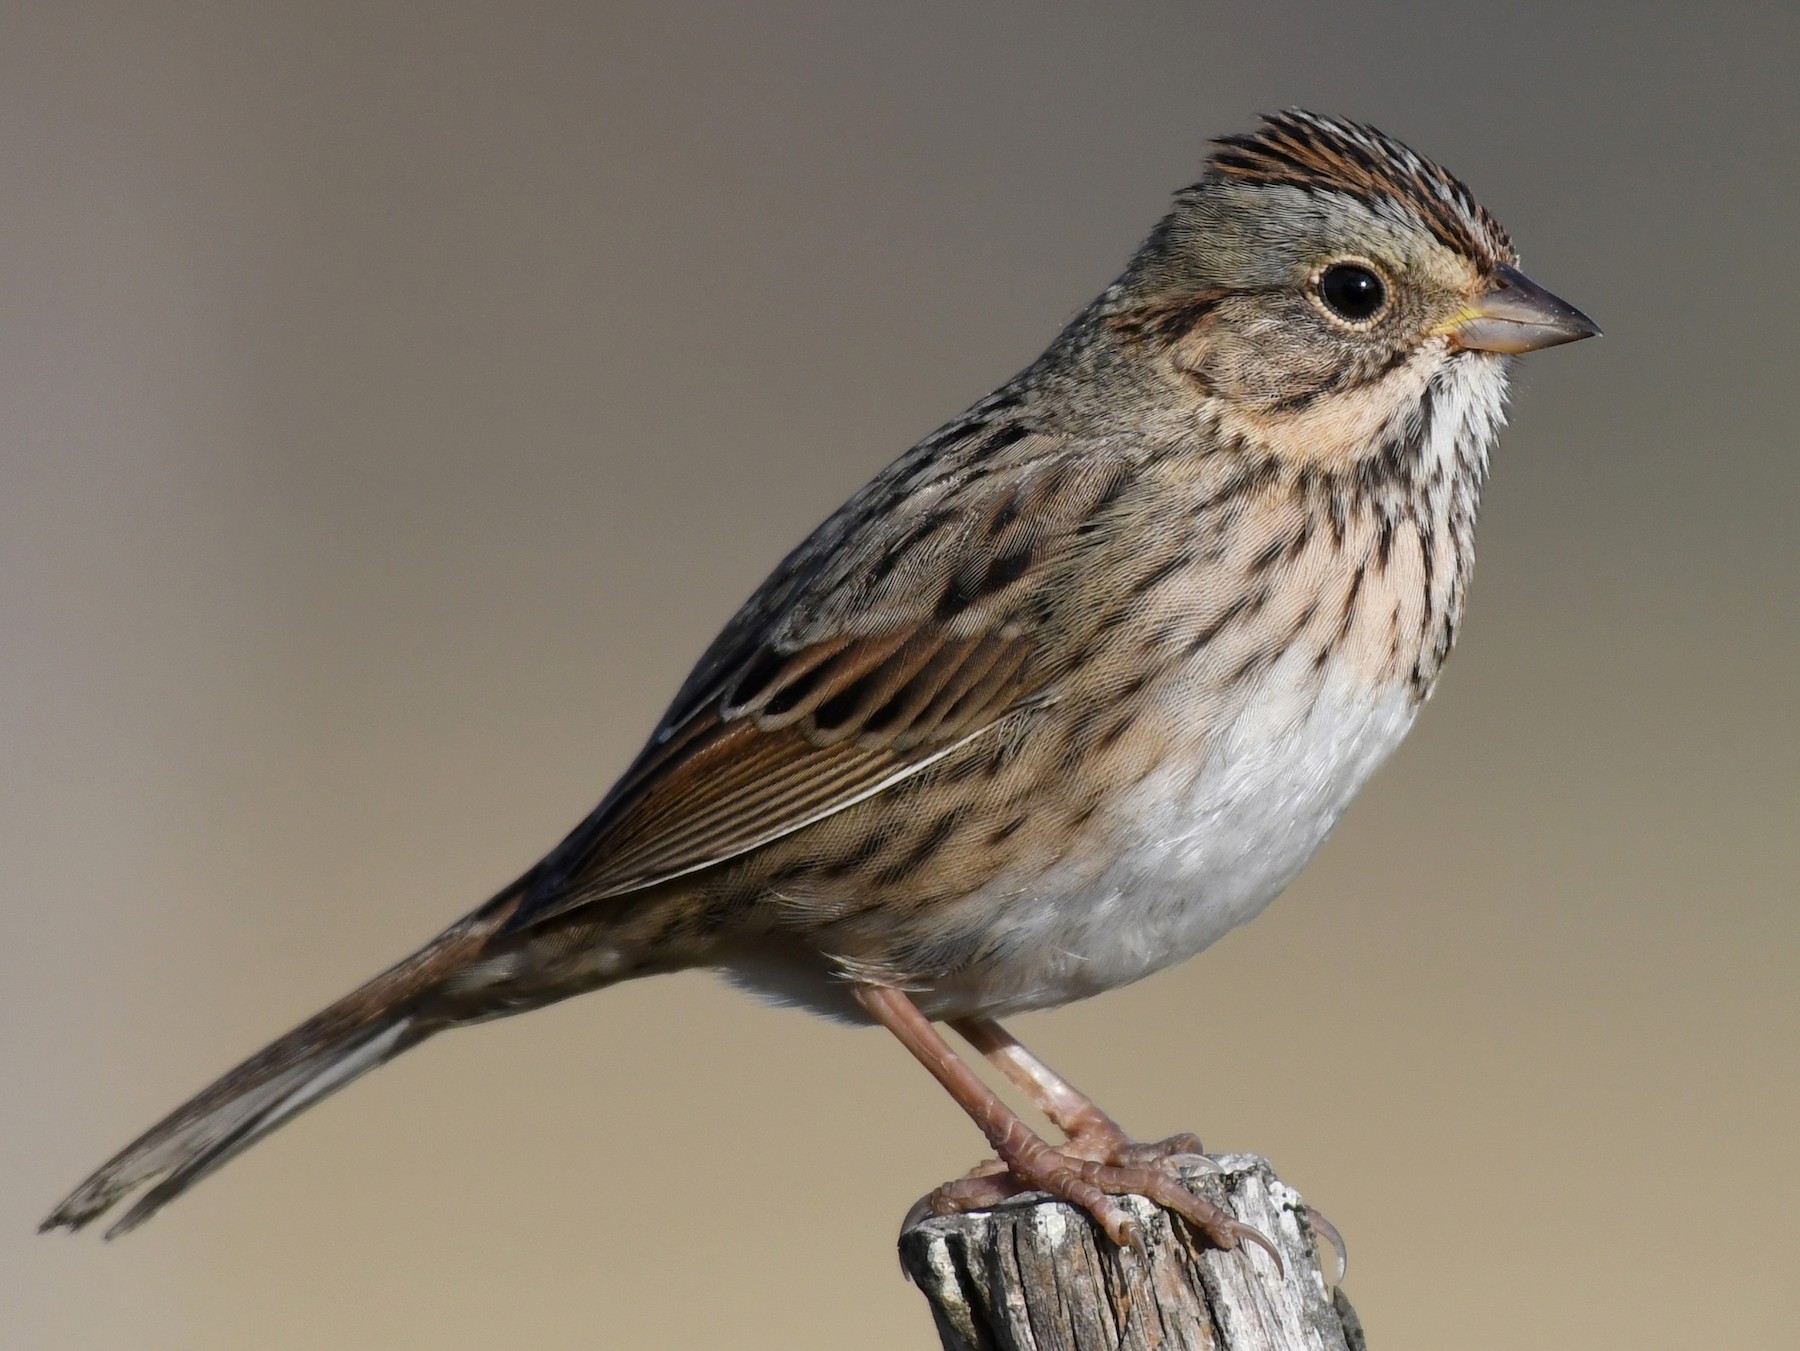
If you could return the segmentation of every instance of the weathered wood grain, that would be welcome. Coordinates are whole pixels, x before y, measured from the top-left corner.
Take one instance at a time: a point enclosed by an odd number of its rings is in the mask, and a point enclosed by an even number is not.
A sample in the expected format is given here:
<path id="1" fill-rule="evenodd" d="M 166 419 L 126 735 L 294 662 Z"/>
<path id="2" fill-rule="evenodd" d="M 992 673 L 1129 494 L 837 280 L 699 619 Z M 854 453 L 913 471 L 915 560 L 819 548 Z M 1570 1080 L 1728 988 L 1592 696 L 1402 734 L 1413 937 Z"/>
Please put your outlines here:
<path id="1" fill-rule="evenodd" d="M 988 1211 L 919 1221 L 901 1235 L 900 1250 L 904 1267 L 930 1303 L 944 1351 L 1364 1351 L 1360 1326 L 1341 1292 L 1334 1292 L 1322 1267 L 1314 1228 L 1299 1194 L 1278 1180 L 1265 1160 L 1249 1155 L 1218 1156 L 1217 1173 L 1194 1169 L 1183 1175 L 1193 1189 L 1268 1236 L 1282 1254 L 1285 1276 L 1266 1253 L 1250 1244 L 1227 1254 L 1206 1246 L 1186 1226 L 1139 1197 L 1124 1198 L 1147 1235 L 1148 1260 L 1114 1249 L 1083 1214 L 1043 1196 L 1024 1196 Z M 1337 1259 L 1326 1244 L 1326 1262 L 1334 1273 Z"/>

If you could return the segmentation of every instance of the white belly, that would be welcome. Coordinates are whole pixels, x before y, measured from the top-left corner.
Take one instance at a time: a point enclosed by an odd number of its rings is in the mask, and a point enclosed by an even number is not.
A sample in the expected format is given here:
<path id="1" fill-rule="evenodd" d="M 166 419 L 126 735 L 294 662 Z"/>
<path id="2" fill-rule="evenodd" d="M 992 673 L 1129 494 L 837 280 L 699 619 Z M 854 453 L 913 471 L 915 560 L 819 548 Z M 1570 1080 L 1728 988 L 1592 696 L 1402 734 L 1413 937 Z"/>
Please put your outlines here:
<path id="1" fill-rule="evenodd" d="M 1396 747 L 1412 723 L 1417 706 L 1403 688 L 1373 696 L 1366 684 L 1346 679 L 1330 682 L 1316 701 L 1284 696 L 1285 682 L 1271 681 L 1197 764 L 1172 764 L 1149 777 L 1112 813 L 1110 835 L 1121 843 L 1104 869 L 1043 876 L 1027 890 L 993 897 L 1015 961 L 969 973 L 920 996 L 918 1002 L 936 1017 L 979 1012 L 995 1015 L 1058 1005 L 1125 984 L 1193 955 L 1260 912 L 1290 883 L 1330 832 L 1359 788 Z"/>

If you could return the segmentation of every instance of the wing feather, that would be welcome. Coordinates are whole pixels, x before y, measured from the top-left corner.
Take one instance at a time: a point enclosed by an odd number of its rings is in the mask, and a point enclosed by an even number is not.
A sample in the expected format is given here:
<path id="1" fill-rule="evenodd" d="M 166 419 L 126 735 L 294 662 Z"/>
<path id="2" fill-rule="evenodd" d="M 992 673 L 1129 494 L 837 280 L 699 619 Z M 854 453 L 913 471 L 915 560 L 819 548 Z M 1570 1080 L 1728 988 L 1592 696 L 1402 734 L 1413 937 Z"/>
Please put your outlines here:
<path id="1" fill-rule="evenodd" d="M 636 762 L 591 816 L 541 864 L 513 924 L 529 924 L 737 857 L 887 789 L 996 725 L 1011 710 L 1052 695 L 1064 646 L 1048 621 L 1057 608 L 1048 603 L 1088 533 L 1081 528 L 1117 500 L 1129 473 L 1124 465 L 1099 457 L 1073 468 L 1060 443 L 1041 435 L 1000 435 L 987 425 L 968 430 L 969 443 L 1003 446 L 987 461 L 927 442 L 886 471 L 786 559 L 705 654 Z"/>

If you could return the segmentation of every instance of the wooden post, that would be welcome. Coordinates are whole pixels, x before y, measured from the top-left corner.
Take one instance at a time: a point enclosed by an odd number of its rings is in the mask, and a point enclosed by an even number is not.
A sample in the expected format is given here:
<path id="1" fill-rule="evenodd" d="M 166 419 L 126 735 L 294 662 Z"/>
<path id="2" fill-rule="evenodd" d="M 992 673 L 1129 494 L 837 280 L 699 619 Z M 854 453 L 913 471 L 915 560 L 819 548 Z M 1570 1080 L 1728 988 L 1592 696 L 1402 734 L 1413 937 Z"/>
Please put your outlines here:
<path id="1" fill-rule="evenodd" d="M 1325 1276 L 1309 1212 L 1297 1193 L 1278 1180 L 1267 1162 L 1250 1154 L 1218 1156 L 1218 1171 L 1183 1171 L 1187 1185 L 1268 1236 L 1280 1252 L 1287 1271 L 1281 1276 L 1267 1253 L 1250 1243 L 1228 1254 L 1208 1247 L 1183 1224 L 1140 1197 L 1123 1198 L 1146 1234 L 1149 1261 L 1115 1249 L 1084 1215 L 1044 1196 L 1024 1196 L 986 1211 L 920 1220 L 900 1235 L 900 1256 L 907 1273 L 929 1301 L 945 1351 L 1329 1351 L 1365 1351 L 1361 1329 L 1349 1304 Z M 1327 1243 L 1327 1261 L 1335 1274 L 1336 1259 Z"/>

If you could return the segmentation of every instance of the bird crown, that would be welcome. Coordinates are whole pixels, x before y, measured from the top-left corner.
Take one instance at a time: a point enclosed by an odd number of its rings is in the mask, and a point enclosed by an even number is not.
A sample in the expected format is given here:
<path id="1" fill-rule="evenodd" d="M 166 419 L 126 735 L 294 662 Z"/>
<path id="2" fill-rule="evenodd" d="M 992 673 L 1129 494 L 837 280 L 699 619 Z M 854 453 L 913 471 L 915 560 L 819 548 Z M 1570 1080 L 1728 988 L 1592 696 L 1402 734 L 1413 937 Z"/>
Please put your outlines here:
<path id="1" fill-rule="evenodd" d="M 1369 125 L 1292 108 L 1263 118 L 1259 129 L 1214 140 L 1204 182 L 1225 180 L 1343 193 L 1375 207 L 1392 205 L 1415 214 L 1442 243 L 1486 268 L 1517 261 L 1510 235 L 1455 175 Z"/>

